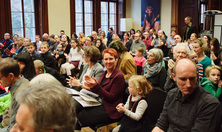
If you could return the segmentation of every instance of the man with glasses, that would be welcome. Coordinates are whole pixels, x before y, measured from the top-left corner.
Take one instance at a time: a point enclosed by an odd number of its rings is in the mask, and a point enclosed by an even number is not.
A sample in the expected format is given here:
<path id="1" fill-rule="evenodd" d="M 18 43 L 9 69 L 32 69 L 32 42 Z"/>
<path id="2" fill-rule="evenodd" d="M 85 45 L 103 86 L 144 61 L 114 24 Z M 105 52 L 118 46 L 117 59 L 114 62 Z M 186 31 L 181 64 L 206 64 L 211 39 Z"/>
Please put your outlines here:
<path id="1" fill-rule="evenodd" d="M 5 58 L 6 56 L 7 58 L 7 56 L 4 50 L 11 44 L 14 42 L 10 39 L 10 34 L 9 33 L 5 33 L 4 36 L 4 40 L 3 38 L 0 42 L 0 50 Z"/>
<path id="2" fill-rule="evenodd" d="M 134 35 L 135 39 L 132 44 L 130 48 L 130 52 L 134 57 L 135 55 L 136 50 L 138 47 L 142 47 L 144 51 L 144 56 L 146 53 L 145 54 L 146 50 L 146 46 L 145 43 L 141 41 L 141 33 L 137 33 Z"/>
<path id="3" fill-rule="evenodd" d="M 25 77 L 20 74 L 20 69 L 18 64 L 16 60 L 9 58 L 5 58 L 0 61 L 0 83 L 1 83 L 3 87 L 9 87 L 9 91 L 11 92 L 11 100 L 10 107 L 4 112 L 3 117 L 2 123 L 1 123 L 4 128 L 2 129 L 0 129 L 0 132 L 9 132 L 10 130 L 14 125 L 16 121 L 15 122 L 15 118 L 19 105 L 15 99 L 16 96 L 19 91 L 23 90 L 28 88 L 29 82 L 28 80 L 24 78 Z"/>

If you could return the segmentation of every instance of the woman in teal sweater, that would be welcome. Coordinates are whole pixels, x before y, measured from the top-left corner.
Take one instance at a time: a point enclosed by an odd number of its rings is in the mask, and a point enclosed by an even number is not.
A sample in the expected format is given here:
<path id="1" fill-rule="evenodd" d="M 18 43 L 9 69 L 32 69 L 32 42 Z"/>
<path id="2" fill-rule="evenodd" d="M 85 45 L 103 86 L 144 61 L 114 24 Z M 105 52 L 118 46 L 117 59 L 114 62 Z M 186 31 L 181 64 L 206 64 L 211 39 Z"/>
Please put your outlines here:
<path id="1" fill-rule="evenodd" d="M 199 84 L 202 87 L 207 91 L 217 98 L 219 98 L 222 92 L 222 89 L 219 83 L 220 81 L 220 77 L 222 69 L 218 66 L 216 65 L 212 65 L 208 67 L 207 67 L 205 72 L 206 78 L 203 78 Z"/>

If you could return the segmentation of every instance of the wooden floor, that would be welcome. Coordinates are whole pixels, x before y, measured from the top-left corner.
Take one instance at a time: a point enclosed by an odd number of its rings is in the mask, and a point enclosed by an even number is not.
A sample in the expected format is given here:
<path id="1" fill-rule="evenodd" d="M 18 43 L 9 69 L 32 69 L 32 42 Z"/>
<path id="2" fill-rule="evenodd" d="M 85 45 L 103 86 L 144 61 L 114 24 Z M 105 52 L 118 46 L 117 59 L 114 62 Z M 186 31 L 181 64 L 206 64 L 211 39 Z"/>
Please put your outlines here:
<path id="1" fill-rule="evenodd" d="M 97 130 L 96 132 L 112 132 L 111 131 L 116 125 L 117 127 L 117 123 L 114 123 L 106 126 L 104 126 L 98 129 Z M 81 129 L 81 132 L 95 132 L 93 129 L 92 131 L 92 129 L 88 127 L 85 127 Z M 76 132 L 75 130 L 74 132 Z"/>

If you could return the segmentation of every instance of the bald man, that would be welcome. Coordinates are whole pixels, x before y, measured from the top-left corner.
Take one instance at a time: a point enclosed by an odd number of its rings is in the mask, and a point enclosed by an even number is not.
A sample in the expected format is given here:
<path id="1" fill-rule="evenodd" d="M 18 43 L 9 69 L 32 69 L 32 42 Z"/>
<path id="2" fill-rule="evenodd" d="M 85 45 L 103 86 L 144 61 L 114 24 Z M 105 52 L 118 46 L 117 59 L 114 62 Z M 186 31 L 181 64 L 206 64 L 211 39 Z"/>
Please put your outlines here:
<path id="1" fill-rule="evenodd" d="M 220 119 L 221 107 L 219 101 L 211 94 L 206 91 L 201 87 L 197 85 L 197 78 L 198 74 L 196 65 L 192 61 L 188 59 L 182 59 L 175 63 L 174 72 L 172 75 L 174 80 L 177 84 L 178 88 L 171 90 L 168 94 L 161 114 L 155 127 L 152 132 L 162 132 L 166 131 L 175 132 L 192 132 L 196 131 L 205 132 L 218 132 L 220 129 Z"/>

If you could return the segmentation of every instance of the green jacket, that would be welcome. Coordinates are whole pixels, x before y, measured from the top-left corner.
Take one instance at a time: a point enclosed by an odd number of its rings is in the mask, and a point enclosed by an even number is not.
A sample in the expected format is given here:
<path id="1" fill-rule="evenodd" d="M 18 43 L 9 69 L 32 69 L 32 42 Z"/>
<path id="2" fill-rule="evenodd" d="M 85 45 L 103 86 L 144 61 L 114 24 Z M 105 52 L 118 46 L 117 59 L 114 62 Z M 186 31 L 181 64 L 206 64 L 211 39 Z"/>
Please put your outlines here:
<path id="1" fill-rule="evenodd" d="M 8 94 L 1 97 L 0 98 L 0 115 L 3 115 L 4 111 L 8 108 L 9 108 L 11 100 L 11 93 Z"/>
<path id="2" fill-rule="evenodd" d="M 222 88 L 220 87 L 217 86 L 219 85 L 215 85 L 207 78 L 203 78 L 199 84 L 199 85 L 205 89 L 207 91 L 217 98 L 219 98 L 222 92 Z"/>

